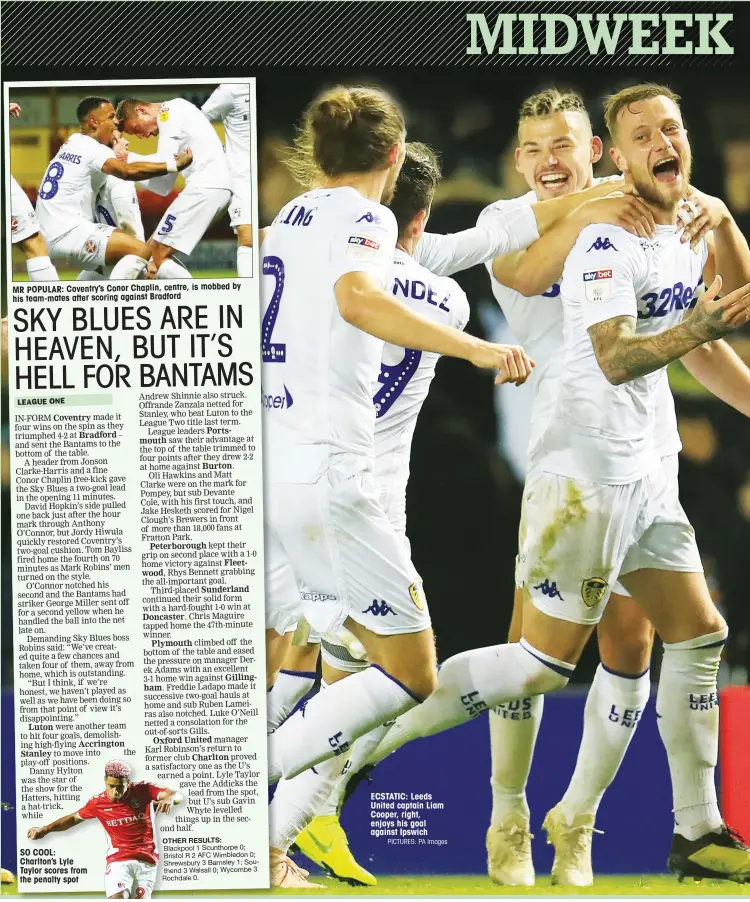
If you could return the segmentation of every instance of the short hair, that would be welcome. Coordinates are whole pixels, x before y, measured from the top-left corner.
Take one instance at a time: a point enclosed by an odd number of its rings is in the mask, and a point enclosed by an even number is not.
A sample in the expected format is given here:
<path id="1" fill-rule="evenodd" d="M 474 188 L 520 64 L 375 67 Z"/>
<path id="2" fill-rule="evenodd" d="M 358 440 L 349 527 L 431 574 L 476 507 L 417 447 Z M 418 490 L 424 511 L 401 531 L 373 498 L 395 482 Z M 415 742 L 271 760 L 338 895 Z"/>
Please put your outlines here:
<path id="1" fill-rule="evenodd" d="M 105 777 L 112 777 L 121 780 L 129 780 L 132 770 L 129 764 L 122 760 L 118 759 L 114 759 L 105 764 Z"/>
<path id="2" fill-rule="evenodd" d="M 76 114 L 79 124 L 84 124 L 91 112 L 103 104 L 111 103 L 107 98 L 95 96 L 88 96 L 81 100 L 76 107 Z"/>
<path id="3" fill-rule="evenodd" d="M 135 114 L 137 107 L 147 105 L 147 101 L 136 98 L 125 98 L 118 103 L 116 110 L 116 121 L 120 130 L 129 117 Z"/>
<path id="4" fill-rule="evenodd" d="M 337 86 L 322 93 L 309 104 L 304 113 L 295 143 L 294 152 L 287 160 L 288 167 L 298 182 L 303 185 L 311 185 L 322 176 L 334 176 L 350 173 L 360 173 L 387 168 L 388 153 L 393 146 L 401 141 L 405 132 L 404 116 L 396 103 L 383 89 L 364 86 L 347 87 Z"/>
<path id="5" fill-rule="evenodd" d="M 406 155 L 395 186 L 395 193 L 389 205 L 396 219 L 400 235 L 421 210 L 426 210 L 430 207 L 438 184 L 441 178 L 441 171 L 438 156 L 428 145 L 418 142 L 408 142 L 406 146 Z"/>
<path id="6" fill-rule="evenodd" d="M 588 112 L 583 99 L 580 94 L 572 90 L 561 91 L 553 87 L 530 96 L 523 101 L 519 110 L 518 119 L 519 126 L 526 119 L 549 116 L 559 112 L 582 112 L 588 119 Z"/>
<path id="7" fill-rule="evenodd" d="M 605 123 L 611 137 L 614 141 L 618 117 L 622 110 L 635 103 L 662 96 L 666 97 L 674 102 L 679 107 L 680 97 L 668 87 L 654 83 L 640 83 L 623 89 L 605 98 L 604 107 L 604 113 Z"/>

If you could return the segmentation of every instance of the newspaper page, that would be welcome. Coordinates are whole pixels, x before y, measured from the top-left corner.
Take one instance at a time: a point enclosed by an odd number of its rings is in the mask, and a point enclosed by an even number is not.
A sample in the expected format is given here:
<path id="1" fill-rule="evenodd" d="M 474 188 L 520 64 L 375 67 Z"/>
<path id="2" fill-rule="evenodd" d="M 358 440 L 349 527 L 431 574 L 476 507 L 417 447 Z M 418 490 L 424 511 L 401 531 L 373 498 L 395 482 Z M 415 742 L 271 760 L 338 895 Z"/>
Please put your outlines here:
<path id="1" fill-rule="evenodd" d="M 4 893 L 126 896 L 291 894 L 462 898 L 500 894 L 625 896 L 742 893 L 750 883 L 750 612 L 746 566 L 750 524 L 750 4 L 727 0 L 466 3 L 447 0 L 86 3 L 75 0 L 2 0 L 6 227 L 3 311 L 10 335 L 4 412 L 2 790 L 0 857 Z"/>
<path id="2" fill-rule="evenodd" d="M 5 109 L 15 123 L 43 128 L 47 116 L 67 132 L 50 137 L 58 146 L 40 178 L 35 210 L 16 179 L 27 181 L 36 164 L 10 133 L 12 248 L 24 250 L 27 267 L 10 273 L 8 316 L 11 513 L 15 614 L 15 714 L 18 889 L 28 892 L 105 892 L 141 896 L 155 889 L 244 889 L 267 886 L 264 705 L 262 472 L 259 372 L 258 277 L 250 236 L 255 217 L 254 159 L 255 83 L 250 79 L 232 82 L 6 86 Z"/>

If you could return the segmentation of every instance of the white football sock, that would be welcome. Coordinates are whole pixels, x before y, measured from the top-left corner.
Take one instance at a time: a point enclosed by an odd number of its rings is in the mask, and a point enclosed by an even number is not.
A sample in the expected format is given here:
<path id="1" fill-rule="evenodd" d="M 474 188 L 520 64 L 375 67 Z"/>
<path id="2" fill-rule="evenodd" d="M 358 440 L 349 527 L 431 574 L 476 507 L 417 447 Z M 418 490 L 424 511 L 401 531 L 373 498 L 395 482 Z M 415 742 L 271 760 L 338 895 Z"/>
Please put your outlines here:
<path id="1" fill-rule="evenodd" d="M 331 792 L 326 802 L 316 814 L 322 815 L 336 815 L 343 801 L 349 780 L 366 765 L 370 756 L 380 743 L 392 724 L 388 723 L 378 727 L 357 739 L 354 744 L 348 764 L 336 778 Z"/>
<path id="2" fill-rule="evenodd" d="M 664 654 L 656 702 L 659 731 L 668 756 L 672 783 L 675 830 L 689 840 L 694 840 L 708 832 L 719 829 L 722 823 L 717 801 L 714 772 L 717 763 L 719 716 L 717 685 L 719 662 L 728 632 L 725 628 L 717 632 L 679 643 L 664 643 Z"/>
<path id="3" fill-rule="evenodd" d="M 237 269 L 239 277 L 252 277 L 253 264 L 252 256 L 253 252 L 252 248 L 243 246 L 238 246 L 237 253 Z"/>
<path id="4" fill-rule="evenodd" d="M 279 727 L 300 700 L 312 689 L 317 675 L 313 672 L 306 672 L 286 670 L 280 670 L 273 687 L 267 694 L 267 732 L 270 733 Z"/>
<path id="5" fill-rule="evenodd" d="M 418 700 L 400 683 L 374 664 L 366 669 L 339 681 L 314 697 L 302 708 L 284 722 L 269 738 L 269 782 L 274 782 L 282 776 L 290 779 L 308 768 L 332 756 L 348 755 L 353 743 L 357 738 L 418 704 Z"/>
<path id="6" fill-rule="evenodd" d="M 331 795 L 335 781 L 343 779 L 343 775 L 348 771 L 349 756 L 332 757 L 314 767 L 307 769 L 291 780 L 280 780 L 269 808 L 269 846 L 286 852 L 299 834 L 315 817 Z M 321 680 L 321 692 L 330 687 Z"/>
<path id="7" fill-rule="evenodd" d="M 369 763 L 376 763 L 412 739 L 431 735 L 472 719 L 484 711 L 516 698 L 543 693 L 565 687 L 575 667 L 536 650 L 522 639 L 519 643 L 505 644 L 461 653 L 445 661 L 439 668 L 437 689 L 418 707 L 398 719 L 372 757 Z"/>
<path id="8" fill-rule="evenodd" d="M 36 281 L 40 282 L 51 281 L 59 281 L 59 275 L 49 256 L 40 256 L 27 259 L 26 266 L 30 281 Z"/>
<path id="9" fill-rule="evenodd" d="M 119 279 L 131 281 L 139 279 L 145 270 L 147 265 L 147 261 L 139 256 L 132 254 L 128 254 L 121 258 L 113 267 L 110 275 L 110 279 L 115 280 Z"/>
<path id="10" fill-rule="evenodd" d="M 192 277 L 189 271 L 177 260 L 171 258 L 162 262 L 156 273 L 156 279 L 164 280 L 165 279 L 187 279 Z"/>
<path id="11" fill-rule="evenodd" d="M 539 695 L 510 701 L 491 710 L 489 716 L 491 755 L 491 782 L 493 801 L 491 821 L 493 825 L 500 824 L 510 813 L 519 813 L 528 819 L 529 809 L 526 797 L 526 789 L 537 736 L 543 713 L 544 695 Z"/>
<path id="12" fill-rule="evenodd" d="M 650 671 L 631 677 L 610 671 L 600 663 L 590 689 L 585 706 L 583 735 L 574 772 L 560 805 L 567 822 L 571 825 L 578 814 L 596 815 L 602 797 L 615 778 L 650 695 Z"/>

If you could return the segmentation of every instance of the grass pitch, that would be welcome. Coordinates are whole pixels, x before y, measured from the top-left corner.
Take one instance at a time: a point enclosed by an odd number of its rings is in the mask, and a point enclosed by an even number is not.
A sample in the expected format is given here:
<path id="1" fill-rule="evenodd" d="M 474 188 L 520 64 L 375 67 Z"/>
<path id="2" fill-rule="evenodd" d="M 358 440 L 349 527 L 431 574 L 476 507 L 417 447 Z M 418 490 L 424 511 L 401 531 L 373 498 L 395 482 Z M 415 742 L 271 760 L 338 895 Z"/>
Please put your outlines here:
<path id="1" fill-rule="evenodd" d="M 376 887 L 350 887 L 338 881 L 312 873 L 311 880 L 325 885 L 325 890 L 303 892 L 305 898 L 325 898 L 329 896 L 450 896 L 491 895 L 522 896 L 587 896 L 673 895 L 678 896 L 750 896 L 750 884 L 740 885 L 726 881 L 706 880 L 699 883 L 687 879 L 682 885 L 673 877 L 665 875 L 630 875 L 597 877 L 594 886 L 589 888 L 567 888 L 551 886 L 549 875 L 539 877 L 535 887 L 499 887 L 492 884 L 486 876 L 478 875 L 435 876 L 423 875 L 380 877 Z M 286 890 L 261 891 L 257 890 L 213 891 L 156 891 L 153 897 L 207 897 L 246 898 L 250 896 L 282 895 L 293 896 L 293 892 Z M 2 886 L 2 895 L 18 895 L 17 885 Z M 76 894 L 89 898 L 102 898 L 102 893 Z M 39 898 L 60 897 L 57 893 L 38 893 Z"/>

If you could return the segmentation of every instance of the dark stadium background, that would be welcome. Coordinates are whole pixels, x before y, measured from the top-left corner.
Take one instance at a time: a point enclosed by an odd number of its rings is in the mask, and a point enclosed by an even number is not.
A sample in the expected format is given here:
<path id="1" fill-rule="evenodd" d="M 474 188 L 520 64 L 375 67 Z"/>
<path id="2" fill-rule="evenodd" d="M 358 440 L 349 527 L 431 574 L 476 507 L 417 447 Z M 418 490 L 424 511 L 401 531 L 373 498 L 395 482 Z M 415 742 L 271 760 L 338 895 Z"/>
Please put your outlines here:
<path id="1" fill-rule="evenodd" d="M 268 225 L 277 211 L 298 190 L 280 162 L 302 110 L 319 89 L 337 83 L 381 85 L 399 97 L 407 116 L 408 139 L 426 141 L 441 153 L 444 177 L 428 227 L 433 232 L 452 232 L 474 225 L 479 211 L 490 201 L 528 191 L 512 164 L 517 109 L 526 95 L 552 85 L 580 90 L 591 112 L 595 133 L 606 136 L 600 112 L 604 94 L 642 80 L 663 81 L 680 94 L 694 157 L 694 182 L 700 189 L 727 199 L 745 234 L 750 236 L 750 103 L 743 80 L 717 69 L 711 71 L 622 69 L 506 70 L 384 69 L 371 70 L 275 69 L 271 78 L 258 77 L 259 192 L 261 225 Z M 462 361 L 443 360 L 422 413 L 414 440 L 408 498 L 408 527 L 415 563 L 424 578 L 441 659 L 467 648 L 504 641 L 511 610 L 520 485 L 497 446 L 504 427 L 495 407 L 492 380 Z M 750 546 L 750 421 L 703 391 L 678 364 L 671 373 L 683 443 L 680 484 L 683 504 L 695 528 L 712 587 L 730 622 L 730 638 L 722 678 L 746 683 L 750 659 L 750 609 L 747 603 L 746 549 Z M 487 308 L 496 308 L 484 266 L 457 275 L 473 306 L 469 331 L 484 337 Z M 575 674 L 578 681 L 590 681 L 598 659 L 593 641 Z M 750 362 L 750 332 L 734 339 L 735 348 Z M 603 175 L 616 171 L 606 154 L 594 172 Z"/>

